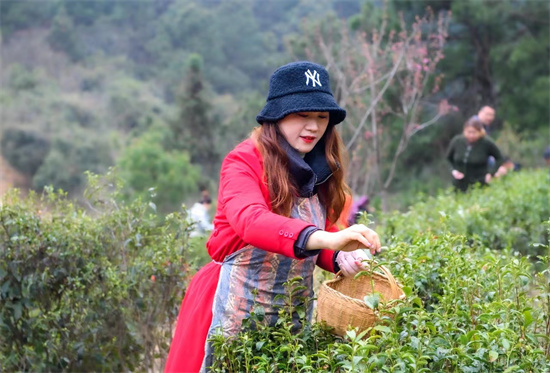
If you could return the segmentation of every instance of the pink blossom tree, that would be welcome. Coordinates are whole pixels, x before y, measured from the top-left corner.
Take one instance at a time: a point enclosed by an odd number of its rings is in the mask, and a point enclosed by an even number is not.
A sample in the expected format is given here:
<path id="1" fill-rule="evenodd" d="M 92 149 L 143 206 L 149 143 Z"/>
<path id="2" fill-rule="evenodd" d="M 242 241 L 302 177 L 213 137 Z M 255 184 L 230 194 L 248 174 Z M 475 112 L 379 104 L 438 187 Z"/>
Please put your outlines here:
<path id="1" fill-rule="evenodd" d="M 436 66 L 444 57 L 443 52 L 451 13 L 443 13 L 435 16 L 429 7 L 423 17 L 417 16 L 411 25 L 407 25 L 402 16 L 399 16 L 399 27 L 390 30 L 387 13 L 381 17 L 377 27 L 370 30 L 352 30 L 346 21 L 333 18 L 314 25 L 304 24 L 302 37 L 298 40 L 288 40 L 288 48 L 297 58 L 304 57 L 325 64 L 330 73 L 335 93 L 340 105 L 348 110 L 348 118 L 340 130 L 350 156 L 348 181 L 353 191 L 360 194 L 380 193 L 384 209 L 386 205 L 388 190 L 393 180 L 400 157 L 407 148 L 412 137 L 438 123 L 439 119 L 456 108 L 443 99 L 435 103 L 433 97 L 439 91 L 442 75 L 437 73 Z"/>

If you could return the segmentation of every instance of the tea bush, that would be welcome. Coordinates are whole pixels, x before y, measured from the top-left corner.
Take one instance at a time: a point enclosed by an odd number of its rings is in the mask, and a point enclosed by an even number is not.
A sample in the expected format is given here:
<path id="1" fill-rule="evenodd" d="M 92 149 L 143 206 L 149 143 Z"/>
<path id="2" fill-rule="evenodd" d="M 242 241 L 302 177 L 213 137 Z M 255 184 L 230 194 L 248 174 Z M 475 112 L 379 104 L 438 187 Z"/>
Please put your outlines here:
<path id="1" fill-rule="evenodd" d="M 245 324 L 251 326 L 230 341 L 219 336 L 213 338 L 216 372 L 379 372 L 550 372 L 550 258 L 548 244 L 548 175 L 544 172 L 523 172 L 494 183 L 491 187 L 457 195 L 450 193 L 420 201 L 405 214 L 387 216 L 378 230 L 389 246 L 380 257 L 402 284 L 407 298 L 392 304 L 389 313 L 372 304 L 381 321 L 371 329 L 360 334 L 351 330 L 345 339 L 334 337 L 325 325 L 305 321 L 305 307 L 281 308 L 279 324 L 272 328 L 263 324 L 263 311 L 257 307 Z M 2 371 L 160 371 L 168 351 L 173 328 L 187 281 L 197 263 L 192 257 L 197 245 L 186 238 L 190 229 L 183 214 L 174 213 L 162 218 L 156 212 L 156 206 L 147 199 L 125 203 L 119 198 L 120 188 L 110 173 L 106 178 L 91 176 L 85 209 L 68 200 L 65 194 L 48 190 L 42 195 L 31 194 L 24 199 L 11 192 L 0 204 L 0 366 Z M 302 326 L 296 332 L 290 316 L 294 312 L 303 318 Z M 288 284 L 289 297 L 300 281 L 296 279 Z M 534 259 L 524 254 L 539 253 L 536 272 L 533 268 Z"/>
<path id="2" fill-rule="evenodd" d="M 390 305 L 389 311 L 371 305 L 380 316 L 379 323 L 361 334 L 351 330 L 344 339 L 332 336 L 324 324 L 304 322 L 296 334 L 289 332 L 292 326 L 289 308 L 280 310 L 279 326 L 269 327 L 263 324 L 261 310 L 256 309 L 247 324 L 255 327 L 246 329 L 235 337 L 226 339 L 219 335 L 212 339 L 215 350 L 214 372 L 258 371 L 262 372 L 550 372 L 550 276 L 548 178 L 547 172 L 522 172 L 495 183 L 489 188 L 475 190 L 467 194 L 446 193 L 414 205 L 406 215 L 393 214 L 383 221 L 384 225 L 378 228 L 388 245 L 380 260 L 389 267 L 402 284 L 407 297 Z M 524 255 L 531 252 L 541 254 L 537 259 Z M 288 285 L 296 286 L 297 279 Z"/>
<path id="3" fill-rule="evenodd" d="M 107 191 L 111 181 L 92 176 L 87 209 L 79 208 L 62 193 L 49 190 L 41 196 L 32 193 L 22 200 L 15 192 L 4 196 L 0 209 L 0 371 L 136 371 L 159 370 L 167 354 L 174 324 L 188 278 L 187 237 L 188 229 L 185 217 L 177 213 L 161 218 L 155 213 L 155 206 L 144 199 L 125 204 L 117 200 L 118 189 Z"/>
<path id="4" fill-rule="evenodd" d="M 540 258 L 547 270 L 533 275 L 529 260 L 505 251 L 496 251 L 471 244 L 465 237 L 449 234 L 439 237 L 426 233 L 420 233 L 413 243 L 402 243 L 392 246 L 387 255 L 387 263 L 403 285 L 407 296 L 405 300 L 396 302 L 390 310 L 393 320 L 379 308 L 380 322 L 373 328 L 358 335 L 355 331 L 349 331 L 345 340 L 332 336 L 322 324 L 304 322 L 302 327 L 295 335 L 290 331 L 292 324 L 288 309 L 280 311 L 279 325 L 271 328 L 262 324 L 261 310 L 256 310 L 247 323 L 256 325 L 230 340 L 216 335 L 213 340 L 216 357 L 214 372 L 256 371 L 261 372 L 458 372 L 545 372 L 550 370 L 550 256 Z"/>
<path id="5" fill-rule="evenodd" d="M 547 170 L 514 172 L 494 181 L 489 188 L 475 188 L 467 193 L 455 193 L 450 190 L 434 197 L 423 198 L 405 213 L 396 212 L 382 217 L 379 232 L 384 239 L 393 242 L 405 241 L 410 242 L 419 232 L 428 231 L 436 235 L 447 233 L 461 234 L 471 238 L 479 239 L 482 244 L 494 249 L 511 248 L 525 254 L 535 255 L 539 254 L 530 244 L 537 242 L 544 242 L 548 239 L 547 232 L 542 223 L 550 217 L 550 178 Z"/>

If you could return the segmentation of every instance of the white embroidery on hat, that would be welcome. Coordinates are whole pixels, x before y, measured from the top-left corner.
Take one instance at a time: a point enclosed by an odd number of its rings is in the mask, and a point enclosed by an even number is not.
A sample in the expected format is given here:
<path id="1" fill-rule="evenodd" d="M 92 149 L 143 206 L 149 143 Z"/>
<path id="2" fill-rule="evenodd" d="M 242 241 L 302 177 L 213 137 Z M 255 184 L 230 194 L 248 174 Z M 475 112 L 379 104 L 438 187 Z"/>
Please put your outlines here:
<path id="1" fill-rule="evenodd" d="M 317 83 L 319 86 L 323 86 L 322 85 L 320 81 L 320 76 L 316 70 L 314 70 L 313 75 L 309 69 L 305 73 L 306 79 L 307 77 L 306 85 L 309 85 L 309 81 L 311 78 L 312 82 L 314 88 L 315 87 Z"/>

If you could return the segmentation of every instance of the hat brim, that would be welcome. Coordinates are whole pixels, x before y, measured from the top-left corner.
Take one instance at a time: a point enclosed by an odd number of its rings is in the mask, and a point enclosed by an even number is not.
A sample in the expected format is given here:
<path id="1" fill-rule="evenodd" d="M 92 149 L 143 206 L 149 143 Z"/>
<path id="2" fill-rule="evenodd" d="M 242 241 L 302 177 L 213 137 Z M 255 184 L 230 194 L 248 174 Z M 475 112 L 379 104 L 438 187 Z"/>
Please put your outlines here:
<path id="1" fill-rule="evenodd" d="M 257 122 L 262 125 L 265 122 L 276 122 L 290 114 L 298 112 L 329 112 L 329 124 L 335 125 L 343 121 L 346 116 L 346 111 L 337 104 L 332 95 L 322 92 L 302 92 L 284 96 L 269 100 L 256 118 Z"/>

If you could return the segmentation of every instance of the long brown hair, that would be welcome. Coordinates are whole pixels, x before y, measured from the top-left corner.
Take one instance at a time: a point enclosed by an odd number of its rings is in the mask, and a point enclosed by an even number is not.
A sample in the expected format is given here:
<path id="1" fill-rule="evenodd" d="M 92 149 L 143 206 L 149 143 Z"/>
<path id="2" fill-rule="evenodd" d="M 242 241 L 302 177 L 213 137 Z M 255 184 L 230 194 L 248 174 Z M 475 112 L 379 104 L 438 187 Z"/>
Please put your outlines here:
<path id="1" fill-rule="evenodd" d="M 289 158 L 285 151 L 280 145 L 279 140 L 282 136 L 276 123 L 267 122 L 252 131 L 251 137 L 263 157 L 264 178 L 269 190 L 272 210 L 280 215 L 289 216 L 295 199 L 298 195 L 297 186 L 293 183 L 289 173 Z M 347 165 L 347 159 L 342 140 L 333 125 L 329 125 L 323 136 L 325 140 L 325 151 L 327 162 L 333 173 L 331 177 L 317 188 L 320 202 L 326 207 L 328 220 L 333 224 L 337 221 L 344 207 L 346 194 L 350 194 L 350 190 L 345 181 L 345 172 Z"/>

